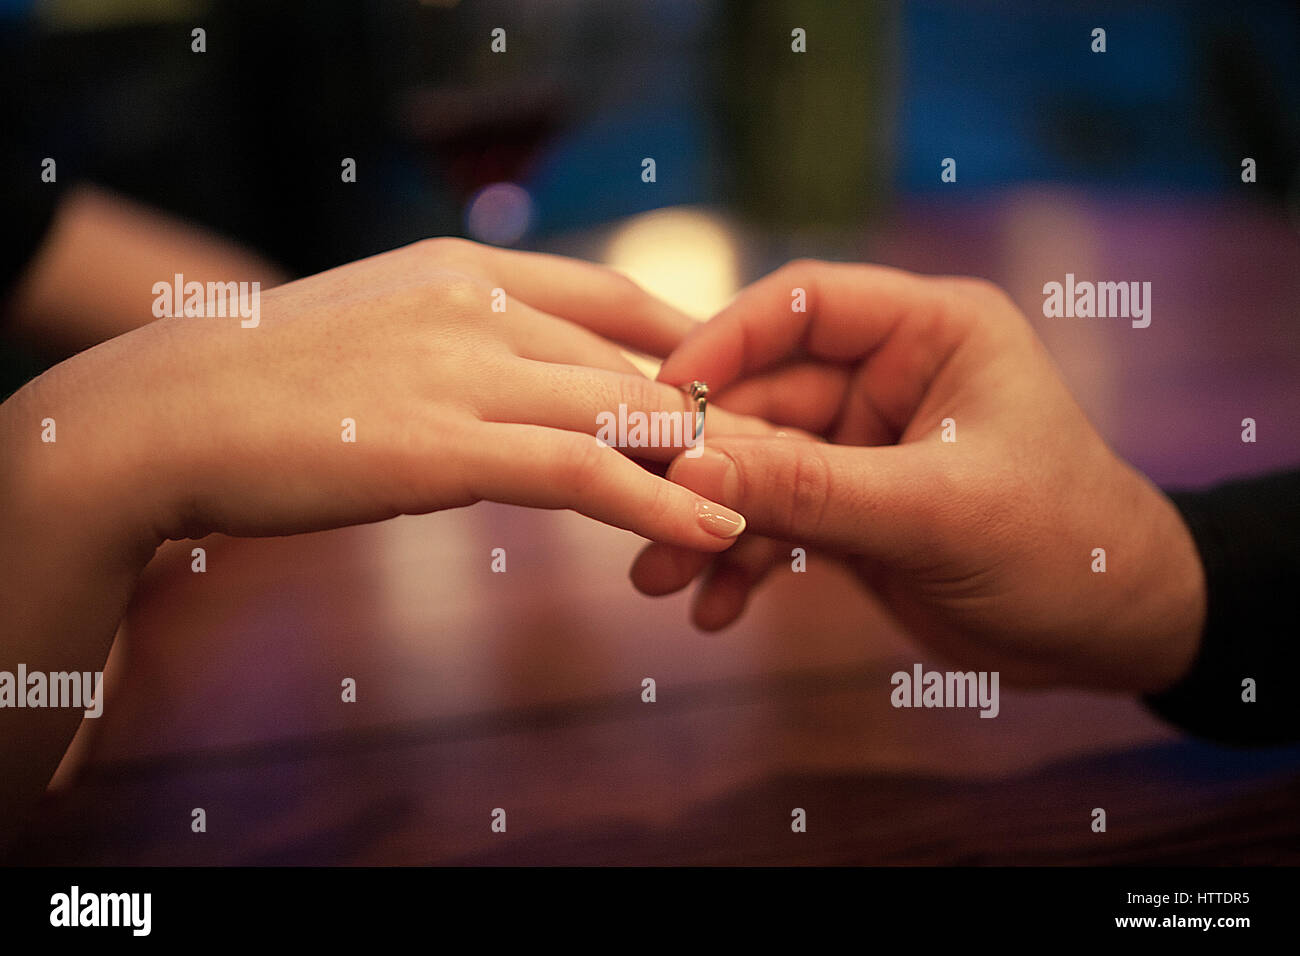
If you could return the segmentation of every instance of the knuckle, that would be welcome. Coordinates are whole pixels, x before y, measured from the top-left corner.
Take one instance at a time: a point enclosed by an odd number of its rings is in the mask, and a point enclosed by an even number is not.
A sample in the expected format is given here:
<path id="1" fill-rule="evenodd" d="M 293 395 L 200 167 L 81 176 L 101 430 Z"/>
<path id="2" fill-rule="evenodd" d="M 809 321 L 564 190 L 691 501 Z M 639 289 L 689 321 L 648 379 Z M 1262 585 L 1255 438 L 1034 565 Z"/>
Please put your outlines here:
<path id="1" fill-rule="evenodd" d="M 789 289 L 802 288 L 807 298 L 805 309 L 813 315 L 819 310 L 817 304 L 820 300 L 818 287 L 825 274 L 827 265 L 824 261 L 806 257 L 802 257 L 790 261 L 779 268 L 775 274 L 781 276 L 777 285 L 784 293 Z"/>
<path id="2" fill-rule="evenodd" d="M 626 404 L 629 409 L 647 411 L 659 410 L 663 404 L 660 391 L 660 386 L 648 379 L 636 374 L 629 374 L 621 377 L 617 390 L 617 397 L 619 401 Z"/>
<path id="3" fill-rule="evenodd" d="M 816 529 L 821 527 L 827 510 L 831 487 L 831 477 L 828 462 L 819 449 L 814 446 L 806 449 L 799 449 L 793 458 L 789 476 L 787 527 Z"/>
<path id="4" fill-rule="evenodd" d="M 642 287 L 626 274 L 610 268 L 601 266 L 600 269 L 610 277 L 615 293 L 625 296 L 639 296 L 643 294 Z"/>
<path id="5" fill-rule="evenodd" d="M 782 277 L 782 285 L 801 286 L 806 287 L 813 283 L 822 270 L 824 263 L 812 258 L 802 257 L 789 261 L 777 270 Z"/>
<path id="6" fill-rule="evenodd" d="M 985 278 L 972 276 L 958 276 L 950 279 L 949 283 L 957 293 L 971 299 L 985 303 L 995 304 L 1003 304 L 1010 301 L 1006 293 L 999 285 Z"/>
<path id="7" fill-rule="evenodd" d="M 575 434 L 569 441 L 565 453 L 560 457 L 554 478 L 562 487 L 579 488 L 586 488 L 597 484 L 605 472 L 608 455 L 619 453 L 615 450 L 607 448 L 591 436 L 580 436 Z"/>
<path id="8" fill-rule="evenodd" d="M 796 274 L 803 274 L 817 270 L 822 265 L 822 261 L 809 257 L 801 257 L 788 261 L 782 268 Z"/>
<path id="9" fill-rule="evenodd" d="M 639 307 L 647 300 L 648 296 L 644 289 L 632 279 L 623 273 L 604 267 L 597 267 L 608 276 L 611 305 L 617 311 L 632 311 Z"/>
<path id="10" fill-rule="evenodd" d="M 659 526 L 671 520 L 674 515 L 679 511 L 675 499 L 677 492 L 672 484 L 666 481 L 656 481 L 650 498 L 640 510 L 651 525 Z"/>
<path id="11" fill-rule="evenodd" d="M 453 312 L 467 312 L 476 310 L 491 314 L 488 308 L 488 291 L 483 285 L 467 275 L 450 271 L 440 271 L 429 278 L 427 290 L 435 302 Z"/>
<path id="12" fill-rule="evenodd" d="M 458 237 L 441 236 L 428 238 L 420 241 L 418 245 L 424 253 L 432 258 L 441 260 L 465 258 L 472 254 L 473 244 L 466 240 Z"/>

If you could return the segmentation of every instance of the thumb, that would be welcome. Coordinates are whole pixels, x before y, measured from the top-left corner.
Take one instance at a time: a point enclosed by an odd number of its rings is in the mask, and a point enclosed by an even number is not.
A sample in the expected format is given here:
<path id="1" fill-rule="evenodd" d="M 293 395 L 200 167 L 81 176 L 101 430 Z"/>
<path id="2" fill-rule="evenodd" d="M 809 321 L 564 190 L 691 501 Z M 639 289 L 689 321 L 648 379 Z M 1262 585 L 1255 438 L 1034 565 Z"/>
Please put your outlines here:
<path id="1" fill-rule="evenodd" d="M 698 456 L 678 455 L 666 475 L 670 480 L 747 515 L 747 530 L 767 536 L 887 561 L 935 546 L 935 493 L 926 487 L 923 451 L 916 445 L 860 447 L 801 441 L 778 437 L 730 436 L 702 442 Z"/>

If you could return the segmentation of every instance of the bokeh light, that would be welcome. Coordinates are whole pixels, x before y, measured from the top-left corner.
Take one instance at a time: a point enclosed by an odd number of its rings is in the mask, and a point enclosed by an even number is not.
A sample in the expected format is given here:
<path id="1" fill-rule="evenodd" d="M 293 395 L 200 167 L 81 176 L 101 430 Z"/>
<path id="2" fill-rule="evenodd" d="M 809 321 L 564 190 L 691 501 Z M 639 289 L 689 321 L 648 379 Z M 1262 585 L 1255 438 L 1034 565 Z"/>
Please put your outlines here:
<path id="1" fill-rule="evenodd" d="M 474 239 L 491 244 L 507 246 L 517 243 L 527 232 L 533 221 L 533 201 L 527 190 L 512 182 L 499 182 L 487 185 L 478 191 L 470 201 L 466 209 L 465 220 L 467 232 Z"/>
<path id="2" fill-rule="evenodd" d="M 632 218 L 619 228 L 610 240 L 604 258 L 608 265 L 626 274 L 648 291 L 697 319 L 704 319 L 713 315 L 734 296 L 738 288 L 738 265 L 735 243 L 729 230 L 714 216 L 698 209 L 676 207 L 655 210 Z"/>

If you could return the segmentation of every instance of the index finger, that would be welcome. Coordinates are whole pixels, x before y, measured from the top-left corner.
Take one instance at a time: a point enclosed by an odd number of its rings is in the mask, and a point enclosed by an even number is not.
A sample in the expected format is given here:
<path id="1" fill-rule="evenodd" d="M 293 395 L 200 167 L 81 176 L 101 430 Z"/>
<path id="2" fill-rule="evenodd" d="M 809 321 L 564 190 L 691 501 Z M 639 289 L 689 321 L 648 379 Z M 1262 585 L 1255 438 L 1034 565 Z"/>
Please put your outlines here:
<path id="1" fill-rule="evenodd" d="M 493 249 L 489 254 L 489 269 L 510 294 L 533 308 L 574 322 L 605 338 L 661 359 L 671 352 L 697 323 L 677 309 L 643 289 L 630 278 L 607 267 L 561 256 L 527 251 Z"/>
<path id="2" fill-rule="evenodd" d="M 763 370 L 794 353 L 804 351 L 819 359 L 844 362 L 861 359 L 877 349 L 904 323 L 942 321 L 952 304 L 952 293 L 939 280 L 884 266 L 797 259 L 749 286 L 715 317 L 692 331 L 663 364 L 658 379 L 677 385 L 697 378 L 720 390 L 740 378 Z"/>

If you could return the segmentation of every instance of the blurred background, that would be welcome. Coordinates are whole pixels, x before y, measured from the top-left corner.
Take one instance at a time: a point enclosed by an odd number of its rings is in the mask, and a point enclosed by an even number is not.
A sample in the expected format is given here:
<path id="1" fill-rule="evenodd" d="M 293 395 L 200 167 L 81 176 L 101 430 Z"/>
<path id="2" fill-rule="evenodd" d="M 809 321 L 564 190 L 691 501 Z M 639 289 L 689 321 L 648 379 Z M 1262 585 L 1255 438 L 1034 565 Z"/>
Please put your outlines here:
<path id="1" fill-rule="evenodd" d="M 1143 451 L 1119 409 L 1160 401 L 1123 375 L 1133 350 L 1169 357 L 1196 331 L 1216 358 L 1214 376 L 1247 392 L 1213 413 L 1232 418 L 1259 381 L 1233 343 L 1271 332 L 1271 305 L 1292 308 L 1300 183 L 1300 17 L 1295 4 L 846 2 L 823 0 L 474 0 L 322 0 L 308 4 L 263 0 L 2 0 L 5 156 L 27 174 L 45 155 L 59 158 L 59 189 L 88 180 L 229 236 L 299 276 L 428 236 L 457 234 L 492 243 L 567 252 L 613 263 L 696 315 L 708 316 L 744 282 L 796 255 L 883 261 L 924 271 L 977 273 L 1002 283 L 1035 319 L 1044 281 L 1081 278 L 1154 280 L 1156 321 L 1141 337 L 1108 322 L 1054 324 L 1067 377 L 1101 381 L 1097 396 L 1080 387 L 1086 407 L 1129 455 Z M 1162 403 L 1166 441 L 1144 463 L 1162 480 L 1218 478 L 1230 463 L 1207 467 L 1177 454 L 1195 441 Z M 940 161 L 956 159 L 957 182 L 940 182 Z M 191 53 L 192 27 L 206 29 L 206 53 Z M 341 182 L 342 158 L 356 159 L 356 183 Z M 1256 160 L 1257 182 L 1241 182 L 1242 158 Z M 491 30 L 506 30 L 507 52 L 490 51 Z M 806 30 L 807 53 L 791 52 L 793 28 Z M 1107 30 L 1106 53 L 1092 53 L 1092 29 Z M 644 157 L 656 160 L 656 182 L 640 178 Z"/>
<path id="2" fill-rule="evenodd" d="M 767 0 L 223 0 L 0 0 L 6 175 L 36 188 L 41 158 L 59 157 L 58 191 L 87 181 L 228 237 L 291 275 L 305 275 L 428 236 L 449 235 L 606 261 L 694 315 L 707 318 L 745 283 L 795 256 L 882 262 L 925 272 L 978 274 L 1004 285 L 1040 332 L 1081 404 L 1118 451 L 1165 486 L 1192 486 L 1300 461 L 1300 10 L 1293 4 Z M 234 555 L 196 585 L 182 547 L 162 553 L 115 653 L 117 695 L 76 788 L 55 792 L 25 854 L 37 862 L 820 861 L 860 862 L 1267 861 L 1283 845 L 1295 860 L 1296 753 L 1244 756 L 1177 738 L 1132 703 L 1074 694 L 1016 696 L 997 722 L 891 712 L 878 686 L 897 661 L 928 660 L 830 569 L 776 584 L 727 638 L 692 633 L 682 598 L 650 603 L 613 572 L 637 543 L 565 516 L 486 507 L 290 541 L 212 543 Z M 1152 326 L 1138 331 L 1122 320 L 1043 318 L 1042 285 L 1077 278 L 1152 282 Z M 199 851 L 154 824 L 202 794 L 259 823 L 253 839 Z M 815 836 L 811 853 L 756 839 L 741 824 L 819 798 L 821 811 L 892 826 Z M 486 835 L 486 813 L 508 791 L 547 824 L 504 851 Z M 647 672 L 684 687 L 668 724 L 651 725 L 625 696 Z M 1099 803 L 1098 787 L 1139 826 L 1103 849 L 1071 817 Z M 509 599 L 454 560 L 512 540 Z M 5 342 L 7 390 L 49 361 L 37 342 Z M 336 674 L 368 674 L 385 692 L 340 715 Z M 1020 830 L 986 824 L 989 805 L 1021 820 Z M 266 684 L 244 697 L 230 689 L 251 672 Z M 1258 419 L 1258 443 L 1240 442 L 1242 418 Z M 206 30 L 206 53 L 191 53 L 192 28 Z M 356 159 L 356 183 L 340 180 L 342 159 Z M 792 29 L 806 30 L 806 53 L 792 52 Z M 956 182 L 941 181 L 943 159 L 956 159 Z M 1106 30 L 1106 52 L 1091 52 L 1095 27 Z M 506 30 L 506 53 L 491 52 L 496 27 Z M 471 812 L 446 794 L 482 796 Z M 655 159 L 655 182 L 642 181 L 642 159 Z"/>

